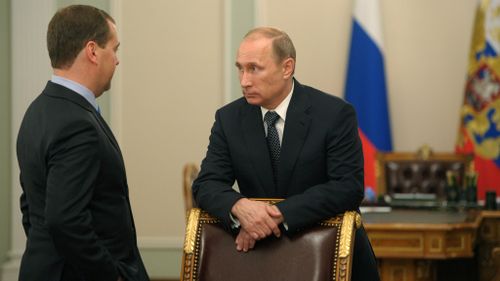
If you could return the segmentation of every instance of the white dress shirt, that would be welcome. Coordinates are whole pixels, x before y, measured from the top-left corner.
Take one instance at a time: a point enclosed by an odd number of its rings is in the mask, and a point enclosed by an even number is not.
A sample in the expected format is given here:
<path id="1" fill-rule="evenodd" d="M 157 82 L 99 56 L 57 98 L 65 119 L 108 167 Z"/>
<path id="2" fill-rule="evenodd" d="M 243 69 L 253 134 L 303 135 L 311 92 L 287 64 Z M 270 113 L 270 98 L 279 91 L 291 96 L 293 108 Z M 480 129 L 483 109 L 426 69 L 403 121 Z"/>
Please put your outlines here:
<path id="1" fill-rule="evenodd" d="M 292 85 L 290 93 L 287 96 L 275 109 L 270 111 L 275 111 L 279 116 L 280 118 L 276 121 L 275 126 L 279 135 L 280 145 L 282 144 L 283 135 L 286 117 L 287 110 L 293 93 L 294 87 L 294 81 L 292 81 Z M 264 122 L 264 118 L 265 114 L 270 110 L 261 106 L 262 118 L 266 136 L 267 136 L 267 126 L 265 120 Z"/>

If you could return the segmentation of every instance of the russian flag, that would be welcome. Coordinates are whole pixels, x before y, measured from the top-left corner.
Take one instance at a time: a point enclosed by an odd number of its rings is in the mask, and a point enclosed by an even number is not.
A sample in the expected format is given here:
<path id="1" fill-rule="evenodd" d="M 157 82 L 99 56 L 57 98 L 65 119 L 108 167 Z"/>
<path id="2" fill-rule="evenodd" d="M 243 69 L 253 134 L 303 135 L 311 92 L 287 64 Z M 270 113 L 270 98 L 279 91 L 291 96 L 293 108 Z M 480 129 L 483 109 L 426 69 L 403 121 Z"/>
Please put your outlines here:
<path id="1" fill-rule="evenodd" d="M 379 0 L 356 0 L 354 4 L 354 12 L 352 24 L 352 33 L 345 90 L 345 97 L 356 109 L 359 125 L 360 135 L 363 145 L 365 176 L 365 190 L 371 189 L 376 193 L 377 187 L 375 169 L 376 151 L 392 151 L 392 145 L 384 66 L 383 46 L 379 5 Z"/>

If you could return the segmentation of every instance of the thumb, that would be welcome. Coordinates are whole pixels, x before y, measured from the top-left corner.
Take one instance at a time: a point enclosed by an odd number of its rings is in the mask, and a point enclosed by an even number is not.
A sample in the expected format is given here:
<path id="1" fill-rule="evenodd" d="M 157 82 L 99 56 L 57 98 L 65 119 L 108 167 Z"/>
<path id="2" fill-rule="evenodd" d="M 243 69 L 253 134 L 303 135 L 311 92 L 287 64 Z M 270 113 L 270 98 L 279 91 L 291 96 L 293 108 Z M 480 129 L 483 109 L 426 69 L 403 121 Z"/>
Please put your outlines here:
<path id="1" fill-rule="evenodd" d="M 281 217 L 282 215 L 277 206 L 273 205 L 269 205 L 267 209 L 270 216 L 273 217 Z"/>

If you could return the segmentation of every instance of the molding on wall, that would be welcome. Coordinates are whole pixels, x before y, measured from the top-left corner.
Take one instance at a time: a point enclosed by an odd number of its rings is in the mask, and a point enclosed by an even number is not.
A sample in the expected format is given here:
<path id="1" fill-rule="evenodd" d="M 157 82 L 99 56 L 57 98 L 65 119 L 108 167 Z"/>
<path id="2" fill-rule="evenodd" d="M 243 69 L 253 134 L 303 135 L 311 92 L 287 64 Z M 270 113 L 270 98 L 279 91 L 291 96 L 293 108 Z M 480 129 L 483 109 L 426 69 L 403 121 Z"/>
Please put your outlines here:
<path id="1" fill-rule="evenodd" d="M 173 279 L 177 280 L 179 278 L 180 274 L 181 263 L 183 250 L 182 251 L 184 241 L 183 237 L 168 236 L 164 237 L 154 236 L 138 236 L 138 244 L 140 252 L 150 277 L 156 279 Z"/>
<path id="2" fill-rule="evenodd" d="M 232 69 L 231 67 L 233 59 L 231 55 L 232 43 L 231 27 L 232 5 L 232 0 L 224 0 L 224 21 L 223 25 L 224 30 L 223 32 L 224 36 L 223 53 L 224 58 L 223 65 L 223 77 L 224 97 L 223 104 L 229 103 L 232 99 L 231 78 L 231 73 Z"/>
<path id="3" fill-rule="evenodd" d="M 183 239 L 179 237 L 139 237 L 138 242 L 141 255 L 147 268 L 148 273 L 151 278 L 160 279 L 178 279 L 180 273 L 182 253 L 182 247 Z M 14 250 L 8 254 L 9 260 L 3 266 L 0 280 L 5 281 L 17 281 L 20 267 L 20 263 L 22 256 L 22 251 L 18 250 Z"/>
<path id="4" fill-rule="evenodd" d="M 182 255 L 182 251 L 179 249 L 141 249 L 140 252 L 148 273 L 149 277 L 154 280 L 179 280 L 180 274 Z"/>
<path id="5" fill-rule="evenodd" d="M 20 267 L 21 260 L 23 252 L 23 250 L 19 249 L 12 249 L 7 255 L 7 262 L 5 262 L 2 266 L 2 275 L 0 279 L 0 280 L 5 281 L 17 281 L 18 279 Z"/>
<path id="6" fill-rule="evenodd" d="M 110 125 L 116 138 L 119 144 L 121 143 L 122 133 L 122 99 L 123 93 L 122 72 L 122 68 L 118 65 L 115 71 L 113 78 L 112 87 L 110 95 Z M 122 28 L 122 1 L 118 0 L 110 0 L 110 12 L 111 16 L 115 19 L 119 38 L 121 41 L 123 37 Z M 119 60 L 120 58 L 120 53 L 118 52 Z"/>
<path id="7" fill-rule="evenodd" d="M 19 208 L 19 198 L 21 191 L 19 180 L 19 170 L 14 146 L 21 121 L 28 106 L 36 96 L 38 96 L 52 73 L 46 49 L 46 27 L 55 10 L 55 0 L 27 0 L 23 1 L 11 1 L 11 118 L 11 142 L 13 146 L 11 150 L 11 205 L 11 228 L 10 249 L 6 261 L 2 265 L 2 281 L 13 281 L 18 279 L 21 254 L 25 246 L 25 234 L 22 228 L 21 215 Z"/>
<path id="8" fill-rule="evenodd" d="M 150 236 L 138 236 L 138 245 L 139 249 L 143 249 L 147 250 L 152 249 L 165 249 L 182 250 L 184 241 L 184 237 L 176 237 L 172 236 L 168 237 Z"/>
<path id="9" fill-rule="evenodd" d="M 0 228 L 0 262 L 6 260 L 8 256 L 8 251 L 10 247 L 11 225 L 11 212 L 13 204 L 10 199 L 11 191 L 9 187 L 12 186 L 11 165 L 11 153 L 13 144 L 11 141 L 11 110 L 10 106 L 11 100 L 11 31 L 10 0 L 1 0 L 0 3 L 0 92 L 0 135 L 2 135 L 0 142 Z"/>
<path id="10" fill-rule="evenodd" d="M 254 12 L 254 18 L 255 26 L 263 26 L 267 25 L 267 17 L 268 19 L 266 0 L 253 0 L 255 1 Z"/>

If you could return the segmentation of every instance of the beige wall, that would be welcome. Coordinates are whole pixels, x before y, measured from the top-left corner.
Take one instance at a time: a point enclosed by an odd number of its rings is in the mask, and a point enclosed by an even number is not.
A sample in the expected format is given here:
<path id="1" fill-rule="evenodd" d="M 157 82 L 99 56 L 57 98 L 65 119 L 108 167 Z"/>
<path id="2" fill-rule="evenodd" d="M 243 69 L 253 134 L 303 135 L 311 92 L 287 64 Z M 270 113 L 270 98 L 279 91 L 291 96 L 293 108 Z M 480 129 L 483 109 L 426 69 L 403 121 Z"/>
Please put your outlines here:
<path id="1" fill-rule="evenodd" d="M 120 71 L 114 86 L 112 125 L 119 138 L 126 162 L 131 196 L 142 247 L 180 248 L 182 239 L 184 220 L 181 186 L 182 165 L 187 162 L 200 162 L 204 155 L 215 110 L 224 103 L 224 4 L 224 0 L 199 1 L 191 0 L 148 1 L 115 1 L 122 43 Z M 394 146 L 395 150 L 414 150 L 424 142 L 441 151 L 452 151 L 458 124 L 458 111 L 462 100 L 469 44 L 476 0 L 381 0 L 385 42 L 385 53 Z M 339 96 L 343 95 L 346 64 L 350 37 L 352 0 L 315 0 L 311 1 L 293 0 L 257 0 L 256 23 L 276 25 L 289 32 L 296 45 L 298 56 L 296 76 L 300 81 Z"/>
<path id="2" fill-rule="evenodd" d="M 184 228 L 184 215 L 181 191 L 181 174 L 183 163 L 200 162 L 204 155 L 215 110 L 226 102 L 225 97 L 236 97 L 237 93 L 223 93 L 228 87 L 226 70 L 234 71 L 233 59 L 226 57 L 235 39 L 225 37 L 231 29 L 226 24 L 226 19 L 235 24 L 231 27 L 248 25 L 248 13 L 255 14 L 255 23 L 274 25 L 286 30 L 295 42 L 298 53 L 296 77 L 301 82 L 339 96 L 343 95 L 346 66 L 350 36 L 352 0 L 252 0 L 256 5 L 255 12 L 237 5 L 240 0 L 154 0 L 132 1 L 110 0 L 110 12 L 117 20 L 122 44 L 120 51 L 121 62 L 110 94 L 111 125 L 119 140 L 126 161 L 130 191 L 139 237 L 139 244 L 151 276 L 158 278 L 173 278 L 178 276 Z M 414 150 L 424 142 L 441 151 L 453 151 L 458 122 L 458 113 L 463 95 L 469 45 L 476 0 L 380 0 L 385 38 L 385 53 L 394 146 L 395 150 Z M 32 34 L 44 34 L 47 22 L 54 10 L 54 0 L 36 1 L 12 1 L 12 66 L 11 139 L 15 138 L 20 116 L 48 76 L 48 66 L 45 48 L 39 47 L 45 40 Z M 12 219 L 10 259 L 3 267 L 3 281 L 16 280 L 20 256 L 24 243 L 18 208 L 18 183 L 13 181 L 12 196 Z M 13 179 L 17 178 L 17 163 L 13 157 L 11 166 Z"/>
<path id="3" fill-rule="evenodd" d="M 168 1 L 124 1 L 122 7 L 121 24 L 121 78 L 121 93 L 114 93 L 121 96 L 121 126 L 119 138 L 127 166 L 129 184 L 139 235 L 149 237 L 165 236 L 170 238 L 183 236 L 184 216 L 181 191 L 181 173 L 183 164 L 190 161 L 199 162 L 204 156 L 215 111 L 223 102 L 222 52 L 223 40 L 223 10 L 222 1 L 194 1 L 172 0 Z"/>
<path id="4" fill-rule="evenodd" d="M 475 9 L 476 1 L 464 0 L 381 0 L 381 9 L 385 48 L 386 70 L 393 137 L 393 149 L 414 151 L 425 142 L 440 151 L 453 151 L 458 125 L 458 111 L 462 102 L 469 46 Z M 319 0 L 308 2 L 296 0 L 261 1 L 267 15 L 267 21 L 263 20 L 264 24 L 275 25 L 287 30 L 296 44 L 298 60 L 296 77 L 303 83 L 309 84 L 339 96 L 343 96 L 345 75 L 350 36 L 352 0 Z"/>
<path id="5" fill-rule="evenodd" d="M 398 150 L 413 150 L 424 142 L 439 150 L 453 151 L 459 124 L 459 109 L 463 100 L 469 49 L 475 12 L 476 1 L 463 0 L 435 1 L 430 0 L 420 1 L 384 1 L 388 19 L 384 26 L 386 32 L 388 76 L 395 147 Z"/>
<path id="6" fill-rule="evenodd" d="M 121 29 L 123 45 L 121 51 L 122 93 L 114 93 L 122 97 L 121 144 L 126 158 L 130 184 L 140 233 L 147 236 L 166 235 L 178 236 L 182 234 L 181 171 L 182 164 L 189 161 L 200 161 L 204 154 L 215 109 L 223 104 L 223 87 L 224 1 L 173 1 L 127 1 L 122 4 Z M 468 50 L 476 1 L 439 0 L 400 1 L 386 0 L 381 2 L 385 47 L 386 66 L 395 150 L 413 150 L 425 142 L 438 150 L 452 151 L 458 124 L 458 111 L 462 100 Z M 290 0 L 257 1 L 259 23 L 279 26 L 289 32 L 298 49 L 297 77 L 300 81 L 339 96 L 343 95 L 346 62 L 350 37 L 352 1 L 346 0 L 320 0 L 312 1 Z"/>

